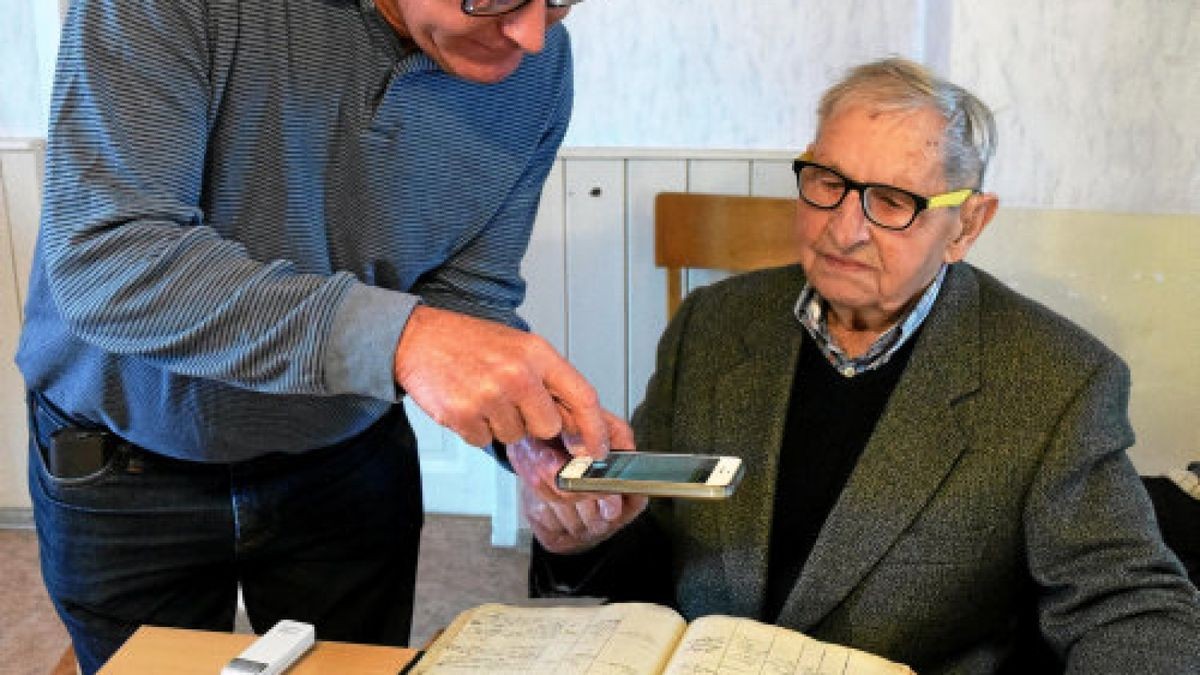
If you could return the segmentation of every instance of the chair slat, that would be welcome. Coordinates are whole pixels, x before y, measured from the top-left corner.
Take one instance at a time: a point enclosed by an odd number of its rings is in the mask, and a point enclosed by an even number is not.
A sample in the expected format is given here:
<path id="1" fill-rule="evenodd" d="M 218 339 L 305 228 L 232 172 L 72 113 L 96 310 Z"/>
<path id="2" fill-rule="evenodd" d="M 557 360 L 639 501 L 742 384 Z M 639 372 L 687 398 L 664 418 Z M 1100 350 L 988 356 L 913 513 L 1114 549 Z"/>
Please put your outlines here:
<path id="1" fill-rule="evenodd" d="M 794 263 L 798 260 L 799 245 L 794 223 L 795 199 L 665 192 L 655 196 L 655 264 L 668 270 L 668 308 L 672 315 L 682 298 L 682 284 L 678 281 L 681 268 L 712 269 L 739 272 Z"/>

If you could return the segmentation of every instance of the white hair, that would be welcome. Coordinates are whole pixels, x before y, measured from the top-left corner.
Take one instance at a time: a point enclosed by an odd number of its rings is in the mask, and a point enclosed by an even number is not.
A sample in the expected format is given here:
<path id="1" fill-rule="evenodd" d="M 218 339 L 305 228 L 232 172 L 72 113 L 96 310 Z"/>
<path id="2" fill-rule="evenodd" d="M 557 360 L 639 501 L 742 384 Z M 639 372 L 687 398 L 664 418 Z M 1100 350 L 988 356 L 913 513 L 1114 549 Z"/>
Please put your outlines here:
<path id="1" fill-rule="evenodd" d="M 848 103 L 865 103 L 880 111 L 908 111 L 927 108 L 937 110 L 945 121 L 944 136 L 944 173 L 949 185 L 980 188 L 989 162 L 995 151 L 997 135 L 993 114 L 988 107 L 971 92 L 940 77 L 924 66 L 900 57 L 890 57 L 855 67 L 841 80 L 824 93 L 818 105 L 818 131 L 838 107 Z"/>

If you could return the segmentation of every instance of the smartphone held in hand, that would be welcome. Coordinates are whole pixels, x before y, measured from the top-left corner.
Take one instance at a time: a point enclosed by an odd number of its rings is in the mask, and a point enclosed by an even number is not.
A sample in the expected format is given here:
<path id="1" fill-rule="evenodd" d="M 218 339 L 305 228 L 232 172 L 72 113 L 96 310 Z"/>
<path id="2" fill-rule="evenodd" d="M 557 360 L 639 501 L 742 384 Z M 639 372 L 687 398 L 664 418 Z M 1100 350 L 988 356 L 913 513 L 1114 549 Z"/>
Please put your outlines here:
<path id="1" fill-rule="evenodd" d="M 627 493 L 651 496 L 699 499 L 722 499 L 732 495 L 744 472 L 742 460 L 738 457 L 644 452 L 613 451 L 603 460 L 586 457 L 575 457 L 559 471 L 556 483 L 561 490 L 606 493 Z"/>

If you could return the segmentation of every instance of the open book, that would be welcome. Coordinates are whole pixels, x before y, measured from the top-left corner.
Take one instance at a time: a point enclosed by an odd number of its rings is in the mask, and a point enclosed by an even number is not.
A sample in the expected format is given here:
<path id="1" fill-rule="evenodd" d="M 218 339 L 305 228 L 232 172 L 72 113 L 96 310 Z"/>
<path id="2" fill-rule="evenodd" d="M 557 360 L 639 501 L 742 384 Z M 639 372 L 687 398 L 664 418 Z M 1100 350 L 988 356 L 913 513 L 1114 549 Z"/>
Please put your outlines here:
<path id="1" fill-rule="evenodd" d="M 511 675 L 537 673 L 552 675 L 698 675 L 739 674 L 790 675 L 813 674 L 912 675 L 911 668 L 862 651 L 819 641 L 802 634 L 749 619 L 715 615 L 698 618 L 688 625 L 677 612 L 659 605 L 639 603 L 620 603 L 588 607 L 519 607 L 489 603 L 461 613 L 427 651 L 411 672 L 415 675 L 429 673 L 434 675 L 475 674 Z"/>

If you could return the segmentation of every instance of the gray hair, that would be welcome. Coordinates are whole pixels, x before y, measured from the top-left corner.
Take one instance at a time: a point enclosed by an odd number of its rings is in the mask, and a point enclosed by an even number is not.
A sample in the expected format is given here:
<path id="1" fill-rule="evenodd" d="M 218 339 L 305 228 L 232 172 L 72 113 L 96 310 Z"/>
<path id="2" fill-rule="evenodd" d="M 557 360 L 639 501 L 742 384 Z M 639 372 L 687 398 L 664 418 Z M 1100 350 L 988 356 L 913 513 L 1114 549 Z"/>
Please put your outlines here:
<path id="1" fill-rule="evenodd" d="M 890 57 L 855 67 L 841 80 L 825 92 L 818 105 L 818 133 L 828 119 L 840 106 L 851 103 L 868 105 L 879 111 L 911 111 L 929 107 L 939 112 L 945 121 L 943 161 L 945 176 L 950 187 L 965 186 L 981 188 L 987 166 L 995 150 L 997 135 L 993 114 L 988 107 L 971 92 L 940 77 L 924 66 L 900 57 Z"/>

